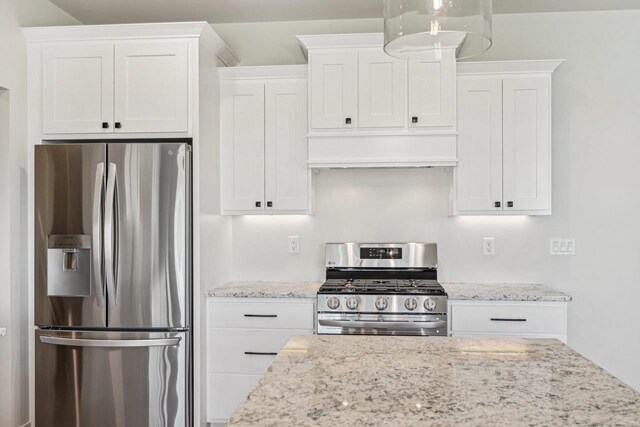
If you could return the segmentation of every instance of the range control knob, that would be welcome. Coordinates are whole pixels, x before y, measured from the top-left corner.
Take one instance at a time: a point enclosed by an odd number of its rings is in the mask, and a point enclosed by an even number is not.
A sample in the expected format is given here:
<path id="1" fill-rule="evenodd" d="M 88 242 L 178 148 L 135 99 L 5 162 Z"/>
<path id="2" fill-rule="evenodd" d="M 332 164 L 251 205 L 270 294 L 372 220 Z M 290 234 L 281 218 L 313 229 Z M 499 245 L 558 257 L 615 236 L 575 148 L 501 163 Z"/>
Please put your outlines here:
<path id="1" fill-rule="evenodd" d="M 339 299 L 336 297 L 331 297 L 327 300 L 327 304 L 330 309 L 336 309 L 339 307 L 340 303 Z"/>
<path id="2" fill-rule="evenodd" d="M 416 299 L 414 298 L 409 298 L 405 300 L 404 305 L 406 309 L 411 311 L 415 310 L 418 304 Z"/>
<path id="3" fill-rule="evenodd" d="M 388 302 L 386 298 L 380 297 L 381 298 L 377 298 L 375 302 L 375 305 L 378 310 L 384 310 L 387 308 L 388 304 Z"/>
<path id="4" fill-rule="evenodd" d="M 346 305 L 348 309 L 353 310 L 357 309 L 358 305 L 358 301 L 355 297 L 351 297 L 346 300 Z"/>
<path id="5" fill-rule="evenodd" d="M 435 309 L 436 305 L 436 301 L 431 298 L 427 297 L 424 302 L 424 308 L 429 311 L 433 311 Z"/>

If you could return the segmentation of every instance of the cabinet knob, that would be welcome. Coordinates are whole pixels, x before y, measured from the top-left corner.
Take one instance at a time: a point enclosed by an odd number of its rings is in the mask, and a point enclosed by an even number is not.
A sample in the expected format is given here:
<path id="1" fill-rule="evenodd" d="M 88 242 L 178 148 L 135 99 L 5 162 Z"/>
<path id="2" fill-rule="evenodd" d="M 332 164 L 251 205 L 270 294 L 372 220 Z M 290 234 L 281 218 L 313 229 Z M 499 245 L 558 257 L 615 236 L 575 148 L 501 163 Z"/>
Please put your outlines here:
<path id="1" fill-rule="evenodd" d="M 114 126 L 116 127 L 114 128 L 120 129 L 122 127 L 120 122 L 115 122 Z"/>
<path id="2" fill-rule="evenodd" d="M 418 122 L 418 117 L 414 116 L 413 116 L 411 120 L 413 124 L 419 123 Z"/>
<path id="3" fill-rule="evenodd" d="M 108 129 L 109 127 L 109 123 L 107 122 L 102 122 L 102 128 L 104 129 Z"/>
<path id="4" fill-rule="evenodd" d="M 494 205 L 496 208 L 500 208 L 501 207 L 501 203 L 500 201 L 496 201 L 494 204 Z"/>
<path id="5" fill-rule="evenodd" d="M 271 201 L 267 201 L 267 207 L 273 207 L 273 202 Z"/>
<path id="6" fill-rule="evenodd" d="M 261 207 L 261 203 L 260 201 L 256 201 L 255 203 L 255 207 Z"/>
<path id="7" fill-rule="evenodd" d="M 508 201 L 507 203 L 507 207 L 512 208 L 514 205 L 513 201 Z"/>
<path id="8" fill-rule="evenodd" d="M 345 119 L 345 124 L 349 125 L 352 124 L 352 119 L 348 117 L 346 118 Z"/>

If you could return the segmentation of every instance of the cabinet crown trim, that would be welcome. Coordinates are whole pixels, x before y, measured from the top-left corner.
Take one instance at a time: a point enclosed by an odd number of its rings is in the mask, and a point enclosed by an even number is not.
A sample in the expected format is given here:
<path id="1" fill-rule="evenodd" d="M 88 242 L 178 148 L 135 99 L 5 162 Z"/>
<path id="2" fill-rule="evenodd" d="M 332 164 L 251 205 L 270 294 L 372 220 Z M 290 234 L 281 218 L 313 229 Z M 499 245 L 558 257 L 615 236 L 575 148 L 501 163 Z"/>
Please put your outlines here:
<path id="1" fill-rule="evenodd" d="M 351 34 L 331 34 L 309 35 L 300 35 L 296 36 L 305 58 L 308 58 L 308 51 L 312 49 L 327 49 L 372 48 L 382 48 L 384 44 L 384 37 L 383 33 L 353 33 Z M 456 49 L 458 44 L 448 46 L 442 46 L 442 49 Z"/>
<path id="2" fill-rule="evenodd" d="M 470 75 L 488 75 L 523 74 L 546 73 L 553 73 L 566 59 L 549 59 L 547 60 L 525 60 L 503 61 L 491 61 L 457 62 L 457 76 Z"/>
<path id="3" fill-rule="evenodd" d="M 276 79 L 297 78 L 306 79 L 308 74 L 308 66 L 304 64 L 302 65 L 289 65 L 267 66 L 244 66 L 221 68 L 218 71 L 220 81 L 228 80 L 259 79 Z"/>
<path id="4" fill-rule="evenodd" d="M 28 43 L 76 42 L 83 41 L 108 41 L 146 39 L 181 38 L 200 38 L 206 46 L 213 50 L 218 58 L 227 66 L 236 66 L 239 62 L 237 58 L 222 39 L 207 22 L 178 22 L 172 23 L 121 24 L 117 25 L 83 25 L 48 27 L 33 27 L 23 28 L 23 33 Z"/>

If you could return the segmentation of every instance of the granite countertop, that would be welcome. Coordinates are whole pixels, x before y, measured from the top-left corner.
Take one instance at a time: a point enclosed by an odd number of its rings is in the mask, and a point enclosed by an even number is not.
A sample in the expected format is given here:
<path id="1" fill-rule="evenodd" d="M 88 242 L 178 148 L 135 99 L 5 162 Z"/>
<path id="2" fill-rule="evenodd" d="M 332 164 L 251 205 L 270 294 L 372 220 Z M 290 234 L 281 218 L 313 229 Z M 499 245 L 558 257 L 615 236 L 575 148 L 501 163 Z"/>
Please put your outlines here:
<path id="1" fill-rule="evenodd" d="M 317 281 L 279 282 L 257 281 L 237 281 L 228 283 L 221 287 L 209 289 L 205 296 L 214 297 L 256 298 L 315 298 L 318 290 L 322 283 Z"/>
<path id="2" fill-rule="evenodd" d="M 571 296 L 540 284 L 505 284 L 449 283 L 442 283 L 450 300 L 508 301 L 540 301 L 567 302 L 572 300 Z M 281 282 L 259 281 L 234 281 L 217 288 L 213 288 L 206 291 L 206 296 L 215 297 L 258 298 L 316 298 L 316 293 L 322 282 L 316 281 Z"/>
<path id="3" fill-rule="evenodd" d="M 559 341 L 550 339 L 411 337 L 317 335 L 313 336 L 294 336 L 276 358 L 251 394 L 230 419 L 229 426 L 334 426 L 338 425 L 409 426 L 424 425 L 463 426 L 508 425 L 512 426 L 617 425 L 640 426 L 640 393 L 627 386 Z"/>
<path id="4" fill-rule="evenodd" d="M 540 284 L 507 284 L 509 283 L 495 284 L 459 283 L 441 283 L 448 295 L 448 300 L 472 300 L 495 301 L 536 301 L 559 302 L 568 302 L 572 300 L 572 296 Z"/>

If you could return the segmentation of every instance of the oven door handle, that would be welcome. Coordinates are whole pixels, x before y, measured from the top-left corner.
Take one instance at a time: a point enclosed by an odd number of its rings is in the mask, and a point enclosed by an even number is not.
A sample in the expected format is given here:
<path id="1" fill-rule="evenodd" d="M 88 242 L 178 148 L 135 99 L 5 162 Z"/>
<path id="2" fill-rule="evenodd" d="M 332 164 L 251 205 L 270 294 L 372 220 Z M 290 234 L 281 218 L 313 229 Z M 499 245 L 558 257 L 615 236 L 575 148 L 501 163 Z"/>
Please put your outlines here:
<path id="1" fill-rule="evenodd" d="M 319 325 L 324 326 L 347 328 L 374 329 L 412 330 L 421 329 L 434 329 L 446 327 L 447 323 L 446 321 L 410 321 L 405 322 L 391 321 L 362 321 L 340 320 L 336 320 L 318 319 Z"/>

